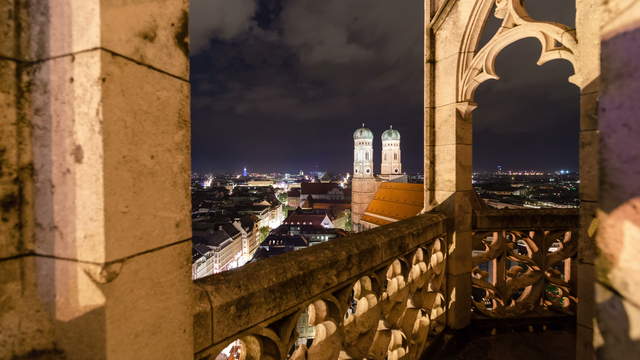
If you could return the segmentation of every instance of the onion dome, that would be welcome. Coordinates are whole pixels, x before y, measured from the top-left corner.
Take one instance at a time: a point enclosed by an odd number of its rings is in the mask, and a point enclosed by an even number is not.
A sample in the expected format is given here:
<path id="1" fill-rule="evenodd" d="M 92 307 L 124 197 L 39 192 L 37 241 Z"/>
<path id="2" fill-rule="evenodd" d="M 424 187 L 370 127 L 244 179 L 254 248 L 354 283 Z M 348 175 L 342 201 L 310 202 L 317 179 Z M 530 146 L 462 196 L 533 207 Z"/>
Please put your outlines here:
<path id="1" fill-rule="evenodd" d="M 383 132 L 382 137 L 382 141 L 395 140 L 400 140 L 400 132 L 392 128 L 392 125 L 390 128 Z"/>
<path id="2" fill-rule="evenodd" d="M 363 126 L 355 131 L 353 135 L 354 140 L 373 140 L 374 136 L 373 137 L 373 132 L 369 129 L 365 127 L 363 122 Z"/>

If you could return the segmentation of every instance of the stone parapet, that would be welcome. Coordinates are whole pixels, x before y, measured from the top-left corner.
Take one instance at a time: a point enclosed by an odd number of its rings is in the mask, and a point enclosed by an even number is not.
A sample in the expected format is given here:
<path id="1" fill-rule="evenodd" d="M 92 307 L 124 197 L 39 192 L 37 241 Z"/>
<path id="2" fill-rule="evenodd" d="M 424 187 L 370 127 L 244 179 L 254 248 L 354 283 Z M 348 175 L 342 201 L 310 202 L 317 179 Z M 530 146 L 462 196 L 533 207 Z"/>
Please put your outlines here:
<path id="1" fill-rule="evenodd" d="M 444 216 L 439 214 L 426 214 L 352 236 L 272 258 L 234 270 L 204 278 L 195 282 L 197 302 L 194 324 L 196 358 L 201 359 L 216 355 L 235 340 L 240 339 L 247 354 L 285 358 L 292 349 L 296 336 L 293 329 L 299 316 L 306 311 L 312 325 L 316 325 L 316 338 L 308 350 L 304 345 L 296 349 L 297 354 L 342 352 L 357 357 L 368 357 L 379 352 L 384 357 L 394 351 L 410 353 L 412 358 L 418 358 L 427 342 L 430 329 L 440 331 L 444 327 L 446 235 Z M 378 327 L 378 321 L 384 324 L 384 329 Z M 368 342 L 366 347 L 358 339 Z M 251 344 L 262 344 L 256 348 Z"/>
<path id="2" fill-rule="evenodd" d="M 475 211 L 473 219 L 473 229 L 477 231 L 510 229 L 511 230 L 547 230 L 570 229 L 577 229 L 579 226 L 579 209 L 508 209 Z"/>
<path id="3" fill-rule="evenodd" d="M 474 313 L 491 318 L 505 318 L 547 316 L 556 314 L 575 315 L 577 311 L 577 278 L 576 259 L 578 248 L 579 209 L 518 209 L 516 210 L 489 210 L 477 211 L 474 216 L 472 270 L 472 276 Z"/>

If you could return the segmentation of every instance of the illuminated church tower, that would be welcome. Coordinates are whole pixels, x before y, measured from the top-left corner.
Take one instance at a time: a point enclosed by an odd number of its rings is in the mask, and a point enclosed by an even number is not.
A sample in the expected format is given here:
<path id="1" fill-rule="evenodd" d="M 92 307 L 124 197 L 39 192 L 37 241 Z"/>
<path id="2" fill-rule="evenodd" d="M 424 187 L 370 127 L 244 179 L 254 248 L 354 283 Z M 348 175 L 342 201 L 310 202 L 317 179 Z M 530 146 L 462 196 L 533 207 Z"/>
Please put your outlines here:
<path id="1" fill-rule="evenodd" d="M 402 172 L 401 153 L 400 144 L 400 133 L 391 127 L 382 133 L 382 150 L 381 175 L 400 175 Z"/>
<path id="2" fill-rule="evenodd" d="M 364 127 L 363 123 L 363 127 L 356 130 L 353 135 L 354 141 L 354 178 L 373 178 L 373 141 L 374 137 L 372 131 Z"/>
<path id="3" fill-rule="evenodd" d="M 373 174 L 373 141 L 374 137 L 372 131 L 364 127 L 364 123 L 362 127 L 358 129 L 353 133 L 354 145 L 354 170 L 352 181 L 352 197 L 351 212 L 353 227 L 353 231 L 357 232 L 361 231 L 360 220 L 373 197 L 377 188 L 377 184 L 376 179 Z"/>

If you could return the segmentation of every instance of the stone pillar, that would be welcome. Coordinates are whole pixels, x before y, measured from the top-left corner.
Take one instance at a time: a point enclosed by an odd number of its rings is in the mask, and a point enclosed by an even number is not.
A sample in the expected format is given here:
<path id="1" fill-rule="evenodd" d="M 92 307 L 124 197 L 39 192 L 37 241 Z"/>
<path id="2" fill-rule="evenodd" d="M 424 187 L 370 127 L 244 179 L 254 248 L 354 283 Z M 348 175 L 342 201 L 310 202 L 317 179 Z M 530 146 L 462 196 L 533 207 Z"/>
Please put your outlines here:
<path id="1" fill-rule="evenodd" d="M 33 233 L 33 162 L 31 148 L 31 127 L 24 113 L 29 102 L 24 98 L 28 90 L 24 82 L 26 64 L 29 60 L 28 49 L 29 29 L 22 26 L 30 14 L 23 2 L 11 0 L 0 0 L 0 266 L 0 340 L 0 359 L 9 359 L 20 356 L 33 356 L 34 352 L 55 358 L 56 352 L 54 348 L 53 328 L 49 317 L 38 294 L 35 257 L 31 256 L 35 247 Z"/>
<path id="2" fill-rule="evenodd" d="M 601 49 L 601 91 L 598 116 L 598 127 L 600 134 L 600 178 L 597 243 L 599 254 L 596 264 L 596 325 L 594 329 L 594 346 L 598 359 L 620 359 L 637 357 L 640 352 L 640 144 L 640 122 L 637 117 L 640 112 L 640 2 L 619 0 L 605 2 L 602 6 Z"/>
<path id="3" fill-rule="evenodd" d="M 471 219 L 472 213 L 471 202 L 473 189 L 471 183 L 472 172 L 471 117 L 472 104 L 456 102 L 457 81 L 456 76 L 462 38 L 474 2 L 449 2 L 449 11 L 442 10 L 438 12 L 436 6 L 444 6 L 445 2 L 431 3 L 431 14 L 439 18 L 431 19 L 426 38 L 425 61 L 425 160 L 425 210 L 435 209 L 444 213 L 450 220 L 450 231 L 449 256 L 447 262 L 447 283 L 449 304 L 447 318 L 448 326 L 455 329 L 466 327 L 470 323 L 471 307 L 471 257 L 472 253 L 471 230 Z"/>
<path id="4" fill-rule="evenodd" d="M 580 88 L 580 227 L 578 243 L 578 254 L 576 267 L 577 273 L 577 291 L 578 297 L 576 359 L 590 359 L 594 357 L 592 344 L 593 334 L 593 320 L 595 315 L 594 300 L 595 233 L 597 226 L 595 220 L 598 203 L 598 185 L 599 172 L 598 163 L 600 135 L 598 131 L 598 117 L 597 110 L 598 106 L 600 67 L 600 11 L 598 11 L 600 0 L 578 0 L 576 4 L 576 34 L 578 42 L 575 73 L 575 82 Z"/>
<path id="5" fill-rule="evenodd" d="M 73 359 L 193 358 L 190 257 L 190 203 L 189 199 L 190 145 L 188 64 L 188 0 L 108 1 L 92 0 L 1 0 L 3 15 L 12 13 L 15 44 L 4 46 L 7 39 L 3 36 L 2 49 L 20 49 L 21 53 L 7 61 L 17 69 L 16 104 L 2 102 L 3 109 L 15 110 L 15 139 L 23 145 L 15 158 L 24 164 L 18 178 L 20 208 L 8 213 L 23 219 L 21 234 L 11 234 L 9 239 L 21 253 L 3 254 L 2 266 L 19 260 L 22 264 L 11 267 L 12 287 L 27 289 L 10 300 L 15 308 L 26 307 L 42 313 L 36 320 L 48 324 L 40 327 L 37 322 L 23 327 L 13 340 L 10 356 L 24 355 L 34 351 L 46 350 Z M 0 323 L 3 333 L 10 324 Z"/>

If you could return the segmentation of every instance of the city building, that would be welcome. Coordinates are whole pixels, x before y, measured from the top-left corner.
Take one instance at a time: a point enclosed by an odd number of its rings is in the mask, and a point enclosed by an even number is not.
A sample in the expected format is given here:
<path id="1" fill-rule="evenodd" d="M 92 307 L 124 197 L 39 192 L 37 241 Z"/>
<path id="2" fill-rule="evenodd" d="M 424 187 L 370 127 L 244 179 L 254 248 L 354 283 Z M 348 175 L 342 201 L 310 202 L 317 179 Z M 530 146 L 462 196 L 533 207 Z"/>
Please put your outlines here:
<path id="1" fill-rule="evenodd" d="M 333 183 L 303 182 L 300 188 L 300 200 L 301 202 L 311 197 L 315 200 L 329 200 L 340 201 L 345 199 L 344 189 L 337 183 Z"/>
<path id="2" fill-rule="evenodd" d="M 243 249 L 243 240 L 242 235 L 236 226 L 230 223 L 226 223 L 194 222 L 194 229 L 192 239 L 192 270 L 193 278 L 195 279 L 237 267 L 241 264 Z"/>
<path id="3" fill-rule="evenodd" d="M 291 208 L 298 208 L 300 205 L 300 198 L 301 192 L 299 186 L 298 188 L 294 188 L 290 189 L 287 193 L 288 201 L 287 205 Z"/>
<path id="4" fill-rule="evenodd" d="M 364 123 L 362 128 L 356 129 L 353 135 L 354 143 L 354 173 L 352 181 L 351 204 L 351 211 L 352 227 L 353 231 L 357 232 L 365 230 L 367 226 L 371 227 L 370 222 L 366 225 L 362 223 L 362 218 L 366 210 L 373 199 L 378 189 L 382 183 L 388 182 L 407 183 L 407 176 L 402 171 L 400 136 L 400 132 L 392 128 L 383 132 L 381 137 L 382 141 L 382 155 L 381 174 L 375 175 L 373 172 L 374 167 L 373 154 L 373 144 L 374 136 L 372 131 L 364 126 Z"/>
<path id="5" fill-rule="evenodd" d="M 333 224 L 329 216 L 326 211 L 310 211 L 298 210 L 291 213 L 282 223 L 284 225 L 308 225 L 316 227 L 329 228 L 334 228 Z"/>

